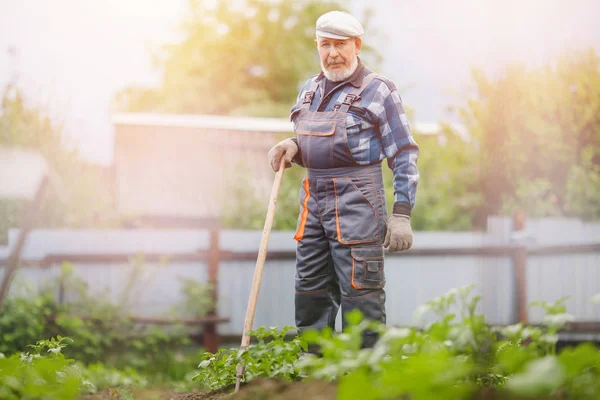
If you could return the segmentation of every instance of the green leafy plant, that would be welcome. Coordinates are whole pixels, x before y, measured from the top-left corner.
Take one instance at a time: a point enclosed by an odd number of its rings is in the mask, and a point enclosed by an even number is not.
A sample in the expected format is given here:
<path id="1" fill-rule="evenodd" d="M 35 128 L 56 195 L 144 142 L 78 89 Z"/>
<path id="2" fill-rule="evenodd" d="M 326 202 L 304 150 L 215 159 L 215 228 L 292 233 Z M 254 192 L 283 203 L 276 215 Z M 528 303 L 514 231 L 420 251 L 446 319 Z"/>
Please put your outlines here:
<path id="1" fill-rule="evenodd" d="M 220 351 L 216 354 L 205 354 L 194 379 L 208 388 L 221 388 L 235 383 L 236 366 L 242 360 L 247 366 L 245 380 L 261 377 L 278 377 L 288 379 L 315 379 L 337 382 L 337 399 L 355 399 L 360 392 L 360 399 L 470 399 L 497 391 L 500 398 L 543 398 L 596 399 L 600 392 L 600 351 L 592 344 L 585 344 L 556 353 L 555 336 L 564 323 L 571 319 L 566 312 L 565 297 L 553 303 L 535 302 L 530 306 L 540 306 L 546 311 L 545 326 L 537 327 L 519 324 L 498 328 L 486 324 L 484 318 L 476 312 L 480 296 L 474 295 L 472 285 L 452 290 L 420 307 L 416 315 L 417 322 L 428 313 L 434 314 L 437 319 L 426 324 L 409 327 L 386 327 L 377 322 L 364 320 L 358 311 L 347 314 L 348 325 L 344 332 L 335 334 L 327 329 L 320 332 L 306 331 L 288 341 L 291 351 L 282 351 L 284 334 L 289 329 L 262 331 L 276 338 L 270 345 L 261 340 L 243 352 L 235 349 Z M 361 348 L 362 337 L 366 331 L 378 333 L 379 339 L 373 348 Z M 305 352 L 309 345 L 318 346 L 320 356 Z"/>
<path id="2" fill-rule="evenodd" d="M 0 310 L 0 352 L 8 356 L 27 350 L 27 346 L 40 338 L 67 336 L 72 339 L 71 344 L 63 350 L 67 358 L 75 359 L 83 365 L 91 365 L 101 362 L 108 368 L 125 370 L 132 368 L 139 372 L 153 376 L 153 382 L 184 379 L 187 373 L 197 363 L 198 351 L 190 346 L 189 330 L 181 325 L 162 327 L 136 324 L 127 314 L 127 304 L 115 304 L 107 295 L 100 293 L 91 294 L 85 282 L 75 276 L 73 266 L 68 263 L 63 263 L 60 274 L 56 281 L 50 281 L 37 293 L 31 290 L 25 292 L 23 296 L 18 295 L 9 297 Z M 61 291 L 69 301 L 59 304 L 55 297 Z"/>
<path id="3" fill-rule="evenodd" d="M 343 333 L 306 331 L 299 335 L 290 335 L 292 328 L 260 328 L 252 332 L 253 343 L 246 349 L 221 349 L 216 354 L 206 353 L 193 356 L 201 361 L 189 384 L 181 380 L 178 388 L 189 390 L 192 382 L 208 389 L 220 389 L 232 386 L 236 380 L 236 368 L 242 363 L 245 367 L 243 379 L 246 383 L 262 377 L 287 381 L 308 380 L 333 381 L 337 388 L 336 399 L 356 399 L 358 392 L 361 399 L 450 399 L 465 400 L 485 397 L 495 393 L 499 398 L 596 400 L 600 394 L 600 350 L 589 342 L 557 352 L 555 339 L 564 323 L 572 319 L 567 312 L 566 297 L 553 302 L 533 302 L 531 307 L 541 307 L 545 310 L 544 325 L 540 327 L 517 324 L 497 328 L 488 325 L 476 311 L 480 298 L 473 293 L 474 286 L 452 290 L 426 303 L 416 312 L 416 320 L 433 313 L 435 321 L 408 327 L 388 327 L 377 322 L 365 320 L 357 310 L 347 315 L 347 326 Z M 0 354 L 0 398 L 71 399 L 81 393 L 92 393 L 107 389 L 117 398 L 131 398 L 138 389 L 146 387 L 151 380 L 139 374 L 139 370 L 152 371 L 152 367 L 147 365 L 135 369 L 117 368 L 103 364 L 83 364 L 64 357 L 63 353 L 75 343 L 70 339 L 58 337 L 39 341 L 25 351 L 6 358 Z M 157 354 L 174 353 L 166 350 L 168 336 L 164 331 L 158 331 L 144 342 L 130 343 L 147 351 L 150 342 Z M 361 343 L 366 332 L 376 333 L 379 337 L 373 348 L 362 348 Z M 307 352 L 309 345 L 318 346 L 320 357 Z M 151 358 L 145 359 L 158 365 L 170 359 Z"/>
<path id="4" fill-rule="evenodd" d="M 26 399 L 37 400 L 63 400 L 76 399 L 80 392 L 83 384 L 80 370 L 73 364 L 73 360 L 64 357 L 62 350 L 70 339 L 58 337 L 45 340 L 41 340 L 30 346 L 31 351 L 14 355 L 8 358 L 0 358 L 0 398 L 8 400 Z"/>
<path id="5" fill-rule="evenodd" d="M 299 377 L 299 372 L 294 363 L 303 351 L 307 350 L 306 343 L 296 336 L 290 341 L 285 340 L 286 333 L 295 328 L 286 326 L 280 330 L 275 327 L 267 329 L 263 327 L 249 333 L 258 342 L 244 350 L 238 349 L 221 349 L 215 354 L 208 353 L 204 354 L 198 367 L 199 371 L 192 379 L 205 387 L 215 389 L 234 384 L 236 380 L 236 368 L 242 362 L 245 368 L 243 380 L 248 381 L 260 377 L 278 378 L 286 380 L 292 380 Z"/>
<path id="6" fill-rule="evenodd" d="M 131 387 L 136 388 L 142 388 L 148 385 L 148 379 L 140 375 L 137 371 L 132 368 L 126 368 L 121 370 L 109 367 L 101 363 L 94 363 L 85 367 L 81 364 L 82 375 L 87 385 L 86 389 L 88 393 L 92 393 L 113 387 L 127 388 Z"/>
<path id="7" fill-rule="evenodd" d="M 566 324 L 568 322 L 574 320 L 574 316 L 566 312 L 566 307 L 564 303 L 569 297 L 563 297 L 552 303 L 538 301 L 530 303 L 530 307 L 540 307 L 547 311 L 542 323 L 547 326 L 547 330 L 537 338 L 539 343 L 545 348 L 544 351 L 547 354 L 556 354 L 556 344 L 558 341 L 558 330 L 562 329 Z"/>
<path id="8" fill-rule="evenodd" d="M 24 351 L 28 345 L 45 336 L 46 325 L 46 318 L 56 313 L 57 306 L 50 292 L 44 291 L 40 294 L 35 293 L 31 290 L 26 290 L 23 296 L 13 296 L 9 297 L 5 300 L 0 308 L 0 353 L 10 355 L 20 351 Z"/>

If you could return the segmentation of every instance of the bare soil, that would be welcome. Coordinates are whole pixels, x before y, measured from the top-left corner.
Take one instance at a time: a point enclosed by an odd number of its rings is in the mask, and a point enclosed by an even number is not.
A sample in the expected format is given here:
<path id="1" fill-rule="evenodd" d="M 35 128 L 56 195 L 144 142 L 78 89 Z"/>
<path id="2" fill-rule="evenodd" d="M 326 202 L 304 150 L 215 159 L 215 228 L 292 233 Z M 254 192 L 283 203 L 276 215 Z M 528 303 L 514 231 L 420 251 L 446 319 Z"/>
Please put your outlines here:
<path id="1" fill-rule="evenodd" d="M 336 384 L 317 381 L 290 383 L 267 379 L 255 379 L 251 384 L 243 385 L 238 393 L 233 393 L 235 387 L 228 387 L 217 391 L 189 393 L 178 393 L 170 391 L 150 390 L 137 390 L 133 391 L 109 389 L 96 394 L 83 396 L 80 400 L 118 400 L 129 398 L 148 400 L 212 400 L 216 399 L 247 400 L 318 400 L 335 400 Z"/>
<path id="2" fill-rule="evenodd" d="M 334 400 L 336 396 L 336 383 L 327 383 L 319 381 L 308 381 L 288 383 L 269 379 L 257 379 L 248 384 L 243 386 L 238 393 L 233 393 L 234 387 L 228 387 L 217 391 L 189 393 L 180 393 L 164 390 L 136 390 L 132 391 L 111 389 L 98 393 L 81 397 L 80 400 L 123 400 L 127 399 L 146 400 L 213 400 L 217 399 L 228 400 Z M 514 400 L 515 398 L 508 393 L 502 392 L 492 388 L 488 388 L 480 391 L 473 396 L 473 400 Z M 566 394 L 561 392 L 548 397 L 527 398 L 531 400 L 558 400 L 566 398 Z M 402 395 L 399 399 L 407 399 Z"/>

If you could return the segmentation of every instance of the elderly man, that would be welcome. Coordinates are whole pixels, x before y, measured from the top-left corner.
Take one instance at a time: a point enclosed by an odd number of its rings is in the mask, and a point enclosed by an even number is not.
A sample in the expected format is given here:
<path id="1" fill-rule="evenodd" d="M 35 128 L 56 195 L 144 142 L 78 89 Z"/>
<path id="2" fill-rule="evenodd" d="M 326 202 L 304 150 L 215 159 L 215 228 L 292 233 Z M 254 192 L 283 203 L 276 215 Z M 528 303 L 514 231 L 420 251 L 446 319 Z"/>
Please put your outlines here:
<path id="1" fill-rule="evenodd" d="M 333 11 L 320 16 L 316 24 L 316 44 L 321 64 L 321 73 L 312 77 L 305 83 L 290 113 L 296 136 L 274 146 L 268 154 L 272 169 L 277 170 L 283 156 L 288 168 L 293 162 L 308 169 L 300 193 L 301 206 L 295 238 L 297 242 L 295 317 L 298 329 L 321 329 L 328 326 L 333 329 L 340 304 L 343 314 L 358 308 L 366 318 L 386 323 L 385 303 L 384 246 L 391 253 L 411 248 L 413 238 L 409 215 L 414 205 L 418 179 L 417 158 L 419 149 L 411 134 L 401 99 L 393 83 L 365 67 L 359 57 L 364 29 L 354 17 L 345 12 Z M 393 172 L 394 198 L 393 212 L 388 221 L 381 165 L 384 157 Z M 377 337 L 367 334 L 363 346 L 372 346 Z"/>

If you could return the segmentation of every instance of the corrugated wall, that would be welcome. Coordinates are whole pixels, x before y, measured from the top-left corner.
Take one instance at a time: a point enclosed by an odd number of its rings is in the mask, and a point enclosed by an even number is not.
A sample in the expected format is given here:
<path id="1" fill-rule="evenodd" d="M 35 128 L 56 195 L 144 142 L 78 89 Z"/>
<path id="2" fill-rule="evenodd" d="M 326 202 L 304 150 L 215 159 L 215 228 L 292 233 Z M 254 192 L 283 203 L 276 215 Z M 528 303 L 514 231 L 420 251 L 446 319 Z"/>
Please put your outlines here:
<path id="1" fill-rule="evenodd" d="M 480 309 L 491 322 L 505 324 L 515 322 L 515 292 L 512 262 L 508 256 L 435 256 L 387 255 L 386 262 L 388 320 L 390 324 L 410 324 L 414 312 L 419 305 L 454 288 L 476 283 L 478 292 L 484 296 Z M 40 260 L 46 255 L 60 253 L 86 254 L 151 253 L 188 253 L 208 248 L 208 233 L 204 231 L 177 230 L 159 231 L 97 231 L 35 230 L 29 238 L 23 258 L 27 260 Z M 538 300 L 554 301 L 562 296 L 572 296 L 567 303 L 568 310 L 581 320 L 600 320 L 600 306 L 594 306 L 588 301 L 592 295 L 600 292 L 600 253 L 544 256 L 529 255 L 527 267 L 527 301 Z M 170 308 L 181 298 L 181 277 L 207 281 L 207 265 L 202 262 L 170 262 L 165 265 L 158 263 L 145 263 L 133 289 L 133 313 L 145 316 L 168 316 Z M 267 261 L 254 326 L 293 325 L 294 279 L 294 260 Z M 239 334 L 242 329 L 255 263 L 253 261 L 221 261 L 219 273 L 219 314 L 230 318 L 232 322 L 219 326 L 219 332 L 226 334 Z M 416 232 L 414 249 L 470 248 L 503 243 L 506 238 L 503 220 L 491 221 L 489 233 Z M 75 275 L 88 282 L 94 293 L 106 293 L 115 301 L 121 300 L 133 268 L 128 263 L 75 265 Z M 220 237 L 221 249 L 233 251 L 258 251 L 261 231 L 222 231 Z M 24 267 L 19 271 L 12 293 L 23 290 L 18 284 L 25 284 L 36 289 L 58 274 L 59 264 L 47 269 Z M 269 251 L 292 251 L 296 248 L 292 232 L 272 232 Z M 585 233 L 585 241 L 600 243 L 600 229 L 581 223 L 579 234 L 571 223 L 569 239 Z M 533 308 L 529 314 L 534 322 L 539 320 L 541 313 Z M 538 235 L 538 244 L 546 244 L 543 235 Z M 550 228 L 540 222 L 545 233 Z M 11 231 L 12 243 L 17 231 Z M 555 243 L 560 243 L 555 236 L 551 236 Z"/>

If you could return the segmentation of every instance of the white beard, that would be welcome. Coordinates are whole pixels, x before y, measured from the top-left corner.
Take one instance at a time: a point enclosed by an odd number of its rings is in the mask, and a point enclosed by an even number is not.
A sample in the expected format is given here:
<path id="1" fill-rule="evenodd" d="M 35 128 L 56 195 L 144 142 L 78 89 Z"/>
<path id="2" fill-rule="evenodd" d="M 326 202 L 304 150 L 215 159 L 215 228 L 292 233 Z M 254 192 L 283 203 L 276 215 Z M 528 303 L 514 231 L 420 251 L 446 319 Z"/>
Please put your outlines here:
<path id="1" fill-rule="evenodd" d="M 328 71 L 321 60 L 321 67 L 324 74 L 327 79 L 333 82 L 340 82 L 350 77 L 355 71 L 358 66 L 358 57 L 354 56 L 349 68 L 339 71 Z"/>

